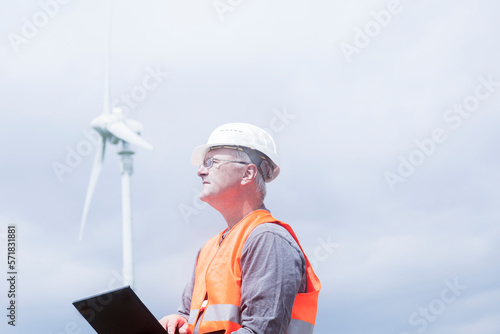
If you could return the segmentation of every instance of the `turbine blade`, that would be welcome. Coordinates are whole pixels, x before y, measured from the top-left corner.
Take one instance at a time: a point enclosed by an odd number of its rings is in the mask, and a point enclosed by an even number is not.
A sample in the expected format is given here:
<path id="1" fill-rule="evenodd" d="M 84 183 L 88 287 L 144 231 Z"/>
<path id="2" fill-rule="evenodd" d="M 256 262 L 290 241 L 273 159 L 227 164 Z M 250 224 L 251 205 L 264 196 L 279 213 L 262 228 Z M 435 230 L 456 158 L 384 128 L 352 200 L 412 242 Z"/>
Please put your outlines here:
<path id="1" fill-rule="evenodd" d="M 153 146 L 128 127 L 124 122 L 116 122 L 107 126 L 106 129 L 111 133 L 118 138 L 131 144 L 135 145 L 151 150 L 153 149 Z"/>
<path id="2" fill-rule="evenodd" d="M 87 190 L 84 207 L 83 213 L 80 225 L 78 240 L 82 240 L 84 230 L 87 216 L 90 204 L 95 187 L 102 167 L 103 159 L 104 161 L 105 145 L 106 139 L 107 138 L 103 137 L 99 145 L 97 146 L 96 153 L 91 173 L 89 184 Z"/>
<path id="3" fill-rule="evenodd" d="M 110 31 L 109 33 L 106 47 L 105 60 L 105 72 L 104 89 L 103 114 L 107 114 L 111 113 L 110 106 L 110 81 L 109 76 L 110 76 L 109 72 L 110 54 L 109 56 L 110 50 Z"/>
<path id="4" fill-rule="evenodd" d="M 109 11 L 109 22 L 107 39 L 106 43 L 105 60 L 105 74 L 104 91 L 103 114 L 111 114 L 110 83 L 110 60 L 111 38 L 112 31 L 113 5 L 113 1 L 111 1 Z"/>

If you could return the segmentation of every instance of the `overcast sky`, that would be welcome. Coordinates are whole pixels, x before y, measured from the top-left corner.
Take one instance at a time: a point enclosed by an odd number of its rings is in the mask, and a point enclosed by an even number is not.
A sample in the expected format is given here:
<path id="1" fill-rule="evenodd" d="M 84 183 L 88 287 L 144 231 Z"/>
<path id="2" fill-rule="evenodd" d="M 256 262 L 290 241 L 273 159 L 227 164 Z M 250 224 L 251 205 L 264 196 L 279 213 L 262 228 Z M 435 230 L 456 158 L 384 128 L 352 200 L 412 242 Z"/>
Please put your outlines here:
<path id="1" fill-rule="evenodd" d="M 111 28 L 110 73 L 112 102 L 145 127 L 142 136 L 155 146 L 153 151 L 136 148 L 132 181 L 136 292 L 157 318 L 175 312 L 186 280 L 190 276 L 196 254 L 205 241 L 226 227 L 220 214 L 196 199 L 201 184 L 190 158 L 193 147 L 205 143 L 214 127 L 229 122 L 248 122 L 267 129 L 275 138 L 281 159 L 281 175 L 268 186 L 267 206 L 275 217 L 293 226 L 322 283 L 315 333 L 384 334 L 444 333 L 467 334 L 500 334 L 499 196 L 500 56 L 500 3 L 493 1 L 440 0 L 284 1 L 270 2 L 226 0 L 184 1 L 120 1 L 114 6 Z M 76 240 L 95 149 L 90 121 L 102 112 L 106 45 L 110 22 L 109 1 L 43 0 L 4 3 L 0 16 L 0 106 L 1 118 L 0 241 L 3 277 L 7 277 L 7 225 L 17 225 L 17 327 L 7 325 L 8 287 L 6 279 L 0 281 L 1 332 L 9 333 L 94 333 L 70 303 L 75 300 L 121 286 L 122 251 L 120 166 L 117 147 L 109 145 L 90 209 L 83 241 Z"/>

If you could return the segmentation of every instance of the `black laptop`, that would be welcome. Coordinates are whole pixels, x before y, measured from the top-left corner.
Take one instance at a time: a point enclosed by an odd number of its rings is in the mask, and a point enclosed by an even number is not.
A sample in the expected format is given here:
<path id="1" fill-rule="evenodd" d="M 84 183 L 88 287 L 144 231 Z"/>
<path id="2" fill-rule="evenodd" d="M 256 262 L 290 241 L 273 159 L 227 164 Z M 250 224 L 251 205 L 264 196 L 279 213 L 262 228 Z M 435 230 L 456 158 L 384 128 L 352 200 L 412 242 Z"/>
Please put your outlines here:
<path id="1" fill-rule="evenodd" d="M 120 288 L 73 302 L 73 304 L 80 313 L 85 318 L 98 334 L 165 334 L 166 332 L 158 321 L 129 286 Z"/>

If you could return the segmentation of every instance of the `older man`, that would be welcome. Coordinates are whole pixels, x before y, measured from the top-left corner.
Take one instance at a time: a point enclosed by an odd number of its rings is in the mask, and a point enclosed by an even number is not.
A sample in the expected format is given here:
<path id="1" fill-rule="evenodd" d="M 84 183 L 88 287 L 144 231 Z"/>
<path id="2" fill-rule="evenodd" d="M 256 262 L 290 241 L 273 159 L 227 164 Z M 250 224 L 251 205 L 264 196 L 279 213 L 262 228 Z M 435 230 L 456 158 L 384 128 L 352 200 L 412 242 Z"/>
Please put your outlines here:
<path id="1" fill-rule="evenodd" d="M 320 284 L 292 229 L 288 225 L 274 219 L 263 203 L 266 193 L 266 183 L 275 179 L 280 171 L 278 157 L 274 140 L 267 132 L 251 124 L 239 123 L 229 123 L 221 126 L 214 130 L 206 144 L 195 148 L 192 157 L 192 163 L 199 167 L 197 173 L 203 183 L 200 198 L 221 213 L 229 227 L 208 241 L 199 252 L 193 274 L 182 295 L 182 303 L 177 314 L 166 316 L 159 321 L 170 334 L 178 333 L 299 334 L 312 334 L 315 322 Z"/>

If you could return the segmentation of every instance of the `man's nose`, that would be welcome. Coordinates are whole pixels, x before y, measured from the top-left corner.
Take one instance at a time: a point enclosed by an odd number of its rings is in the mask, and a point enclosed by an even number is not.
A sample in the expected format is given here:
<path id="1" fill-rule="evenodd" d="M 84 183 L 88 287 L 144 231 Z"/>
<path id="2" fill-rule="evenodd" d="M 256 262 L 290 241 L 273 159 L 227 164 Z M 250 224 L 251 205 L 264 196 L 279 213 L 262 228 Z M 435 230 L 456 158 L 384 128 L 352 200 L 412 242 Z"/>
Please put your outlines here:
<path id="1" fill-rule="evenodd" d="M 203 175 L 207 175 L 208 173 L 208 168 L 206 167 L 202 164 L 201 163 L 197 171 L 197 174 L 200 178 Z"/>

